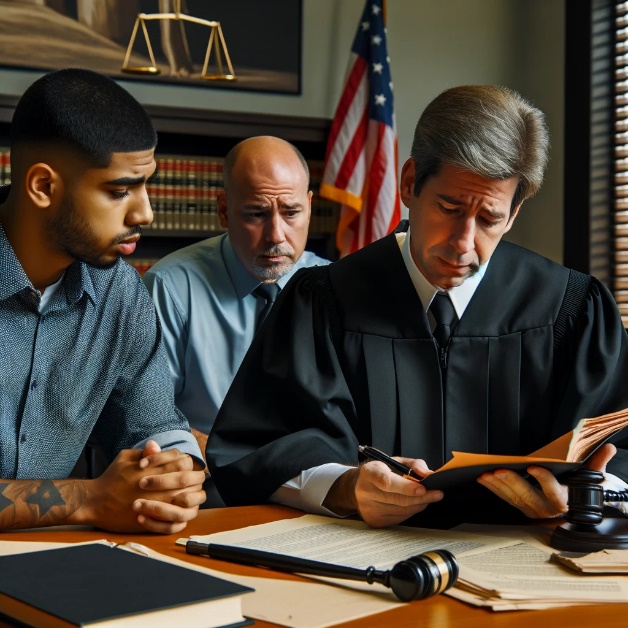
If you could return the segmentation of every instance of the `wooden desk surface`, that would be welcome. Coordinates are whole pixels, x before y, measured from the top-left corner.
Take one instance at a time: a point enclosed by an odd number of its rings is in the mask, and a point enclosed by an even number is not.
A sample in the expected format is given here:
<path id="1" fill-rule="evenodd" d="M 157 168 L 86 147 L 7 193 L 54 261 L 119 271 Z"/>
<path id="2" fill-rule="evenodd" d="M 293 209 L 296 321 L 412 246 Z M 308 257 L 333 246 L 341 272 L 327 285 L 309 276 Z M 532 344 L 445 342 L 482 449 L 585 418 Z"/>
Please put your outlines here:
<path id="1" fill-rule="evenodd" d="M 531 628 L 549 626 L 577 628 L 605 626 L 604 628 L 624 628 L 628 622 L 628 603 L 619 605 L 578 606 L 541 611 L 530 611 L 494 612 L 470 606 L 442 594 L 422 601 L 417 601 L 383 613 L 341 625 L 347 628 L 365 628 L 376 625 L 380 628 Z M 180 534 L 167 536 L 153 535 L 126 535 L 93 530 L 62 528 L 54 528 L 0 533 L 0 541 L 17 541 L 78 542 L 105 538 L 117 543 L 133 541 L 143 544 L 161 553 L 224 572 L 263 577 L 272 573 L 272 577 L 303 580 L 299 577 L 256 568 L 229 564 L 204 557 L 187 555 L 184 549 L 175 545 L 176 539 L 183 536 L 208 534 L 302 515 L 302 513 L 282 506 L 262 506 L 200 510 L 197 518 Z M 255 627 L 264 628 L 275 625 L 256 620 Z M 0 620 L 0 628 L 9 628 L 14 625 Z"/>

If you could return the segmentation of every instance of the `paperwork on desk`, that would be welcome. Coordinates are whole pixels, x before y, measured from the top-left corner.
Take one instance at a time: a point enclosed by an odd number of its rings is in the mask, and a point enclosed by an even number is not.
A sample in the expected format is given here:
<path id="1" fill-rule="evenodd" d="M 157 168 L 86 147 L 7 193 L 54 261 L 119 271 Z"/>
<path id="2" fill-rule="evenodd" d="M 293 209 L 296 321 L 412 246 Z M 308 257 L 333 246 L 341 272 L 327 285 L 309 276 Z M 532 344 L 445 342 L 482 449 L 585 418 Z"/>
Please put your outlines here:
<path id="1" fill-rule="evenodd" d="M 365 567 L 372 565 L 385 569 L 398 561 L 431 549 L 446 548 L 458 554 L 478 552 L 517 542 L 473 534 L 402 527 L 374 530 L 362 522 L 307 515 L 302 517 L 249 527 L 234 531 L 191 537 L 198 541 L 245 546 L 343 564 L 350 564 L 345 560 L 350 557 L 352 566 Z M 334 584 L 321 584 L 319 579 L 306 582 L 255 578 L 248 578 L 247 584 L 257 590 L 243 599 L 244 615 L 295 628 L 322 628 L 368 616 L 397 607 L 402 603 L 383 585 L 332 579 L 324 579 Z M 268 590 L 262 591 L 254 580 L 264 582 Z M 221 575 L 242 582 L 232 574 Z M 179 539 L 178 544 L 184 544 L 188 539 Z"/>
<path id="2" fill-rule="evenodd" d="M 584 573 L 601 574 L 605 573 L 622 574 L 628 574 L 628 549 L 605 549 L 600 551 L 588 554 L 562 552 L 553 556 L 555 560 L 578 572 Z"/>
<path id="3" fill-rule="evenodd" d="M 193 538 L 203 542 L 240 546 L 361 568 L 373 565 L 380 569 L 389 569 L 398 561 L 419 553 L 439 548 L 449 549 L 457 557 L 460 567 L 459 583 L 445 594 L 471 604 L 498 610 L 537 609 L 584 604 L 623 603 L 628 602 L 628 578 L 620 576 L 582 576 L 552 560 L 554 551 L 542 542 L 516 528 L 509 534 L 506 526 L 491 530 L 491 535 L 470 532 L 429 530 L 399 526 L 386 529 L 370 529 L 362 522 L 307 515 L 302 517 Z M 380 595 L 379 591 L 386 591 L 385 587 L 337 580 L 345 588 L 354 588 Z M 307 625 L 285 623 L 276 619 L 271 620 L 286 625 Z M 347 616 L 338 621 L 347 621 L 354 618 Z"/>

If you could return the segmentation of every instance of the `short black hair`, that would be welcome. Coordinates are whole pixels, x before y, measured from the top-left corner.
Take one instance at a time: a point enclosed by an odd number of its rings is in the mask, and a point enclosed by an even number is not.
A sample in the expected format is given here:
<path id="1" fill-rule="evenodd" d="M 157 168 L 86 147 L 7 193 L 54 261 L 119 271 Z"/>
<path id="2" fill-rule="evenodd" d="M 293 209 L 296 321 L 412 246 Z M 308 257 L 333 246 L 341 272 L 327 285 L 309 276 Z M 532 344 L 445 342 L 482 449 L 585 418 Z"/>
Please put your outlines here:
<path id="1" fill-rule="evenodd" d="M 13 116 L 11 128 L 11 149 L 22 144 L 49 144 L 67 147 L 80 153 L 92 167 L 108 167 L 113 153 L 136 152 L 155 148 L 157 144 L 157 134 L 148 114 L 140 103 L 128 92 L 113 80 L 99 73 L 87 69 L 71 68 L 48 73 L 33 83 L 20 98 Z"/>

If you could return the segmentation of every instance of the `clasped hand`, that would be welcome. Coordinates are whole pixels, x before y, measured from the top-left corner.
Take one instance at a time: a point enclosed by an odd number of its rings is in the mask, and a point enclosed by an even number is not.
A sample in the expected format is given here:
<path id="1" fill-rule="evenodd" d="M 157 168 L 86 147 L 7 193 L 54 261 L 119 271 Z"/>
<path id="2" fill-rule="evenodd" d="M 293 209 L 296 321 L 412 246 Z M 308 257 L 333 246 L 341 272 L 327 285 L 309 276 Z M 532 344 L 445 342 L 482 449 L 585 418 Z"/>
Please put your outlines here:
<path id="1" fill-rule="evenodd" d="M 150 440 L 143 450 L 123 450 L 101 476 L 93 481 L 90 504 L 93 513 L 91 517 L 93 525 L 120 532 L 134 532 L 147 531 L 170 534 L 180 532 L 196 516 L 199 507 L 205 500 L 205 493 L 202 488 L 205 472 L 193 468 L 198 465 L 188 454 L 183 454 L 176 449 L 162 451 L 156 442 Z"/>
<path id="2" fill-rule="evenodd" d="M 552 518 L 564 515 L 568 508 L 568 487 L 560 483 L 550 471 L 538 466 L 531 466 L 526 471 L 538 481 L 538 488 L 514 471 L 505 469 L 500 469 L 482 474 L 477 481 L 496 495 L 531 518 Z M 604 473 L 607 464 L 616 452 L 615 445 L 605 444 L 591 458 L 585 468 L 599 471 Z"/>

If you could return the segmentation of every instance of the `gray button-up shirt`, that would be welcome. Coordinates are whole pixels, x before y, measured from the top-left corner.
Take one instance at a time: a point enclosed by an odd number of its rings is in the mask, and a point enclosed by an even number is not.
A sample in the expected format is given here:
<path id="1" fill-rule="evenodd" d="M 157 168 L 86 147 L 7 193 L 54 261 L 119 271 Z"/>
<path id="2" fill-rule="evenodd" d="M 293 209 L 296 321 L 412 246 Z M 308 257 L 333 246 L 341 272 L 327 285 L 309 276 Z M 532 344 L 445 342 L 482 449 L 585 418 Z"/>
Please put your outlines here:
<path id="1" fill-rule="evenodd" d="M 153 438 L 165 449 L 176 447 L 202 461 L 200 451 L 183 414 L 175 407 L 171 380 L 161 334 L 152 302 L 135 270 L 120 260 L 110 268 L 98 269 L 77 261 L 67 269 L 62 283 L 43 312 L 39 308 L 41 296 L 28 279 L 3 230 L 0 226 L 0 479 L 58 479 L 67 477 L 73 468 L 92 430 L 107 457 L 112 460 L 122 448 L 142 447 L 148 438 Z"/>

